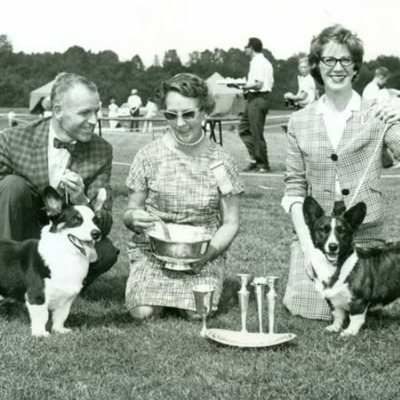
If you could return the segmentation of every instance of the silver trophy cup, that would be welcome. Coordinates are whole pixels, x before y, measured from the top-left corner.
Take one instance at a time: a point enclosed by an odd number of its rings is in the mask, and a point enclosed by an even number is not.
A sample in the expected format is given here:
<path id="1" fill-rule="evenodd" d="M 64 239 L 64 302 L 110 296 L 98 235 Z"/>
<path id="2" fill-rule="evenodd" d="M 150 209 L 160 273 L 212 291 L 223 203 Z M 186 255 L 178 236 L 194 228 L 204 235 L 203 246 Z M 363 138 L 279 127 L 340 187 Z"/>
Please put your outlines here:
<path id="1" fill-rule="evenodd" d="M 213 300 L 213 296 L 216 289 L 211 285 L 205 284 L 201 284 L 193 287 L 193 291 L 195 299 L 196 311 L 201 316 L 202 320 L 202 328 L 200 334 L 201 337 L 206 337 L 206 329 L 207 331 L 206 323 L 206 319 L 212 309 Z"/>

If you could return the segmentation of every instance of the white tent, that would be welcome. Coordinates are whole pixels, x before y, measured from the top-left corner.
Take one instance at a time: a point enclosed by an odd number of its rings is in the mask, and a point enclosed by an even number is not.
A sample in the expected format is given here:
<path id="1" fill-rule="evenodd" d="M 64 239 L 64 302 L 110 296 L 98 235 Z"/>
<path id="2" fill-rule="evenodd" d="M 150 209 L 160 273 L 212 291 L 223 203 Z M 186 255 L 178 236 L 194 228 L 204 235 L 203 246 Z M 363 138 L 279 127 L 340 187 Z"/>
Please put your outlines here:
<path id="1" fill-rule="evenodd" d="M 42 102 L 46 97 L 50 96 L 51 91 L 55 80 L 52 80 L 52 81 L 32 91 L 30 94 L 29 109 L 31 113 L 40 113 L 44 111 L 44 106 L 43 108 Z"/>
<path id="2" fill-rule="evenodd" d="M 224 81 L 224 77 L 217 72 L 214 72 L 206 81 L 210 91 L 215 99 L 216 105 L 215 109 L 212 116 L 233 116 L 241 114 L 244 110 L 245 106 L 245 102 L 242 90 L 227 87 L 225 84 L 220 84 Z"/>

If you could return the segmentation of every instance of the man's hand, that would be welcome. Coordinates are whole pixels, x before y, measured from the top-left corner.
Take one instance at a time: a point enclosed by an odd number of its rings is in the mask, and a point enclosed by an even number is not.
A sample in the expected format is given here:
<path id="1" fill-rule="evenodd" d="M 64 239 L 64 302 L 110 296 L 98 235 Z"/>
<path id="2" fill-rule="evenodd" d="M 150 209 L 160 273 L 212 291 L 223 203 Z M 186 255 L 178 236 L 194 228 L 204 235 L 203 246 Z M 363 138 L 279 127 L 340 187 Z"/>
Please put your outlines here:
<path id="1" fill-rule="evenodd" d="M 240 86 L 238 84 L 234 83 L 228 83 L 226 86 L 230 88 L 232 88 L 241 89 L 243 86 L 244 85 Z"/>
<path id="2" fill-rule="evenodd" d="M 69 197 L 71 203 L 77 205 L 82 205 L 87 204 L 88 200 L 84 192 L 84 185 L 83 180 L 80 175 L 74 172 L 67 169 L 62 177 L 61 176 L 60 182 L 64 187 Z"/>

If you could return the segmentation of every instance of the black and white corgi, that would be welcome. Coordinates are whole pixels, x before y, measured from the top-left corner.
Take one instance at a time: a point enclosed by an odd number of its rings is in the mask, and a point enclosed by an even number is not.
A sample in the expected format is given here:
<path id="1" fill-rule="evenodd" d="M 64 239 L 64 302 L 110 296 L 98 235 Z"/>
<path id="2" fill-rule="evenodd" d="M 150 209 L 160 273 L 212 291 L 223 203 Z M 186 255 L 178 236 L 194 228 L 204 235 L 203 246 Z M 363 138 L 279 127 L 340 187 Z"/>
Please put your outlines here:
<path id="1" fill-rule="evenodd" d="M 357 335 L 365 321 L 367 310 L 375 306 L 384 306 L 400 298 L 400 242 L 387 243 L 377 248 L 362 248 L 354 246 L 353 239 L 355 234 L 365 217 L 367 209 L 365 203 L 359 203 L 350 208 L 337 218 L 326 215 L 318 203 L 312 197 L 306 197 L 303 206 L 303 214 L 311 236 L 317 254 L 312 265 L 314 280 L 317 288 L 328 302 L 331 308 L 334 322 L 326 328 L 329 332 L 340 332 L 344 323 L 346 313 L 349 313 L 350 322 L 347 328 L 341 332 L 341 336 Z"/>
<path id="2" fill-rule="evenodd" d="M 101 232 L 96 223 L 96 215 L 101 209 L 106 198 L 106 189 L 101 189 L 95 198 L 87 206 L 67 205 L 55 190 L 51 186 L 44 189 L 43 199 L 51 223 L 42 228 L 40 240 L 32 239 L 19 242 L 8 240 L 0 240 L 0 296 L 9 297 L 25 302 L 30 316 L 32 336 L 49 336 L 46 326 L 50 311 L 52 318 L 52 331 L 63 333 L 71 331 L 63 325 L 68 317 L 72 302 L 81 290 L 83 281 L 87 274 L 90 262 L 96 261 L 97 257 L 94 245 L 101 237 Z"/>

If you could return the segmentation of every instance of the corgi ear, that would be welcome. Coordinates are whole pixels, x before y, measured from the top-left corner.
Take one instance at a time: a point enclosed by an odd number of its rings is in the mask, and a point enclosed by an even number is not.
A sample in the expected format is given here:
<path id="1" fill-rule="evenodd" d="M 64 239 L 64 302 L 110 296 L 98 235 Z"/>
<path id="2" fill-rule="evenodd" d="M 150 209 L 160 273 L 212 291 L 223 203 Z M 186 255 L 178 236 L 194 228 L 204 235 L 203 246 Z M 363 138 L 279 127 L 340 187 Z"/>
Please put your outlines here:
<path id="1" fill-rule="evenodd" d="M 349 209 L 343 214 L 343 218 L 349 223 L 352 228 L 353 231 L 356 231 L 359 227 L 363 221 L 366 215 L 367 209 L 366 205 L 364 202 L 360 202 L 355 205 Z"/>
<path id="2" fill-rule="evenodd" d="M 102 209 L 105 201 L 107 197 L 107 192 L 105 188 L 101 188 L 95 197 L 91 199 L 89 205 L 94 211 L 96 213 L 100 212 Z"/>
<path id="3" fill-rule="evenodd" d="M 324 215 L 324 211 L 322 208 L 315 199 L 310 196 L 309 196 L 305 198 L 303 205 L 303 215 L 306 223 L 310 230 L 311 230 L 314 225 L 315 221 Z"/>
<path id="4" fill-rule="evenodd" d="M 64 202 L 62 198 L 59 194 L 53 187 L 49 186 L 48 186 L 44 189 L 43 196 L 42 196 L 47 212 L 48 217 L 52 217 L 56 216 L 60 214 L 63 208 Z"/>

